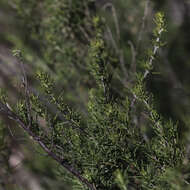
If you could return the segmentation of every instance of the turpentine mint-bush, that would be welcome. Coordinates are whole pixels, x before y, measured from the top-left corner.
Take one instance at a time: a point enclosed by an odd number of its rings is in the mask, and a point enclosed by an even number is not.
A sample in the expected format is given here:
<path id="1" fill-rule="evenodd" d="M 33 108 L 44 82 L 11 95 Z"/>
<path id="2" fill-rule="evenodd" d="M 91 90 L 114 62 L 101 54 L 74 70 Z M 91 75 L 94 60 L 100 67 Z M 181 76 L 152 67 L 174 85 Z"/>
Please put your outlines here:
<path id="1" fill-rule="evenodd" d="M 178 133 L 178 125 L 171 121 L 165 121 L 158 113 L 155 108 L 152 96 L 146 91 L 145 84 L 146 78 L 153 68 L 153 64 L 157 51 L 162 45 L 161 36 L 165 29 L 164 17 L 162 13 L 157 13 L 155 17 L 156 28 L 154 32 L 154 37 L 152 46 L 140 72 L 138 68 L 133 74 L 131 70 L 125 69 L 124 73 L 129 76 L 133 75 L 133 80 L 127 80 L 117 76 L 126 65 L 120 66 L 114 64 L 120 59 L 110 49 L 104 37 L 104 23 L 99 16 L 95 16 L 90 23 L 93 28 L 93 34 L 87 47 L 88 53 L 86 65 L 91 78 L 93 78 L 96 84 L 89 90 L 89 100 L 87 106 L 88 113 L 84 116 L 70 107 L 64 99 L 62 94 L 57 95 L 54 82 L 49 74 L 42 71 L 37 71 L 36 77 L 40 82 L 40 91 L 37 93 L 30 88 L 24 69 L 24 59 L 18 51 L 13 52 L 18 59 L 23 70 L 23 77 L 21 93 L 21 97 L 16 106 L 10 105 L 5 100 L 4 96 L 1 96 L 0 107 L 0 112 L 6 114 L 7 117 L 12 120 L 25 131 L 25 133 L 53 159 L 64 169 L 61 173 L 63 173 L 62 178 L 72 185 L 72 189 L 110 190 L 145 189 L 188 189 L 188 177 L 184 176 L 180 170 L 182 165 L 184 166 L 185 153 L 183 144 L 180 144 Z M 123 85 L 121 91 L 116 87 Z"/>

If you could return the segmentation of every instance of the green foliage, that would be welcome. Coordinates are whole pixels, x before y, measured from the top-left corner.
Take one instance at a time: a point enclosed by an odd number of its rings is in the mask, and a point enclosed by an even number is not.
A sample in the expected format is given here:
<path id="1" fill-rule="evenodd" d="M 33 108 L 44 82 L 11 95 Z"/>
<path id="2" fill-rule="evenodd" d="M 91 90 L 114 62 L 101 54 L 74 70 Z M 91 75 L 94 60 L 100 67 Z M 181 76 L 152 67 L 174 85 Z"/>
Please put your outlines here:
<path id="1" fill-rule="evenodd" d="M 43 41 L 42 54 L 52 70 L 58 73 L 60 79 L 64 78 L 65 82 L 59 89 L 66 85 L 71 85 L 70 78 L 81 80 L 83 76 L 93 84 L 94 80 L 96 84 L 90 85 L 90 89 L 84 84 L 84 89 L 89 92 L 88 100 L 86 104 L 86 114 L 84 115 L 74 109 L 66 102 L 67 98 L 64 91 L 58 96 L 55 86 L 60 84 L 48 74 L 42 71 L 37 72 L 36 77 L 40 84 L 39 94 L 31 91 L 27 94 L 22 92 L 19 100 L 14 108 L 14 117 L 9 117 L 24 128 L 25 132 L 32 136 L 34 141 L 45 146 L 48 154 L 67 170 L 55 171 L 65 177 L 65 181 L 75 189 L 119 190 L 142 189 L 181 189 L 189 187 L 186 183 L 188 178 L 183 176 L 185 155 L 185 145 L 180 142 L 178 131 L 179 127 L 175 122 L 167 121 L 157 112 L 152 95 L 146 91 L 145 80 L 153 67 L 153 62 L 156 57 L 158 49 L 162 46 L 161 35 L 165 30 L 165 22 L 163 13 L 157 13 L 154 20 L 156 25 L 153 35 L 152 49 L 145 60 L 143 73 L 138 67 L 134 73 L 123 64 L 118 53 L 120 49 L 113 53 L 105 38 L 105 24 L 101 16 L 95 16 L 95 6 L 94 1 L 83 0 L 79 2 L 78 0 L 71 1 L 67 0 L 59 1 L 42 1 L 38 4 L 31 1 L 27 4 L 20 0 L 16 0 L 17 9 L 22 17 L 26 17 L 25 21 L 30 21 L 28 27 L 35 40 Z M 47 19 L 31 18 L 35 11 L 39 11 L 39 6 L 44 8 L 39 18 L 44 18 L 43 13 Z M 134 80 L 118 79 L 117 75 L 123 72 L 129 77 L 132 72 Z M 13 51 L 14 55 L 21 61 L 21 55 L 19 51 Z M 2 103 L 7 104 L 7 100 L 2 93 L 1 98 Z M 61 68 L 60 64 L 68 61 L 65 67 Z M 177 180 L 176 184 L 172 183 L 179 178 L 184 178 L 183 181 Z M 25 86 L 25 93 L 29 89 Z M 71 67 L 70 72 L 66 69 Z M 80 66 L 83 61 L 82 70 Z M 118 86 L 122 86 L 121 91 Z"/>

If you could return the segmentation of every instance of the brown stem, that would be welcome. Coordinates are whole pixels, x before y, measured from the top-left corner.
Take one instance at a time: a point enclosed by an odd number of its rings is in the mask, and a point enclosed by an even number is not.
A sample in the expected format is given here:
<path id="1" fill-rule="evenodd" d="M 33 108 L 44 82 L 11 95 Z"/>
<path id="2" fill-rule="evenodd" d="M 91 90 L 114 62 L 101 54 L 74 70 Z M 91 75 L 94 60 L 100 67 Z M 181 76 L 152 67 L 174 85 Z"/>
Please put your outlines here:
<path id="1" fill-rule="evenodd" d="M 78 178 L 78 180 L 82 182 L 84 184 L 90 189 L 92 190 L 96 190 L 95 186 L 92 184 L 85 178 L 72 166 L 68 164 L 63 160 L 65 159 L 61 159 L 46 146 L 39 137 L 34 134 L 22 120 L 18 115 L 13 112 L 1 101 L 0 102 L 0 113 L 2 113 L 6 115 L 7 117 L 16 122 L 23 128 L 25 132 L 26 132 L 32 137 L 34 141 L 36 141 L 49 156 L 55 160 L 61 165 L 69 172 L 74 175 L 74 176 Z"/>

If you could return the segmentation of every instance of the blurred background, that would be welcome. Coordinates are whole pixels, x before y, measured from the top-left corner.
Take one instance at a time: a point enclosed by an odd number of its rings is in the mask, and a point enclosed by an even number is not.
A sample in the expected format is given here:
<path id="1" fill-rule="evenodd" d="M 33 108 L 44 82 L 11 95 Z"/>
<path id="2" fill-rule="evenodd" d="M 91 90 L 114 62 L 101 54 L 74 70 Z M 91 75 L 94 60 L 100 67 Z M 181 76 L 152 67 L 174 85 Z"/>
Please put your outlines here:
<path id="1" fill-rule="evenodd" d="M 91 78 L 86 67 L 88 46 L 89 42 L 93 35 L 91 20 L 96 15 L 101 15 L 104 21 L 106 27 L 105 38 L 110 44 L 110 51 L 114 52 L 114 48 L 122 49 L 124 64 L 127 69 L 130 66 L 132 55 L 130 43 L 139 51 L 138 58 L 140 61 L 151 43 L 152 38 L 153 22 L 154 14 L 158 11 L 164 12 L 167 26 L 167 32 L 164 37 L 165 45 L 159 53 L 153 71 L 146 80 L 148 91 L 153 94 L 159 111 L 166 119 L 172 118 L 174 120 L 179 122 L 182 141 L 187 135 L 189 130 L 190 96 L 190 1 L 186 0 L 150 0 L 79 0 L 0 0 L 0 87 L 6 90 L 11 102 L 14 103 L 19 99 L 19 94 L 18 89 L 21 82 L 21 70 L 18 62 L 12 54 L 12 49 L 18 49 L 22 51 L 25 62 L 25 68 L 32 91 L 38 91 L 38 86 L 35 80 L 35 74 L 36 70 L 41 69 L 49 73 L 55 81 L 57 92 L 64 91 L 64 98 L 67 103 L 84 114 L 84 116 L 87 112 L 86 107 L 88 100 L 88 90 L 94 86 L 94 82 Z M 21 130 L 14 128 L 14 124 L 7 120 L 5 124 L 11 128 L 4 127 L 4 123 L 0 125 L 0 190 L 28 190 L 69 189 L 69 183 L 62 175 L 63 171 L 36 146 L 26 139 Z M 141 69 L 140 62 L 136 69 Z"/>

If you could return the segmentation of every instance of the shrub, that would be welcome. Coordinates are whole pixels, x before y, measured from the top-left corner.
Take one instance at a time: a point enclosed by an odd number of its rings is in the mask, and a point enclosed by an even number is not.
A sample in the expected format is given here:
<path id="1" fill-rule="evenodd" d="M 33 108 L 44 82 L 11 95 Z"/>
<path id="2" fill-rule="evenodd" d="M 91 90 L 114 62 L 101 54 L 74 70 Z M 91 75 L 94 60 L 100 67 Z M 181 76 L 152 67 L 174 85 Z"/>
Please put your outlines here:
<path id="1" fill-rule="evenodd" d="M 126 65 L 119 47 L 110 47 L 110 43 L 106 39 L 106 25 L 104 19 L 96 14 L 96 7 L 94 1 L 61 1 L 43 1 L 39 3 L 32 1 L 26 4 L 21 0 L 16 2 L 21 15 L 25 17 L 25 21 L 33 40 L 38 40 L 43 44 L 42 53 L 50 68 L 60 76 L 59 82 L 51 78 L 50 74 L 40 70 L 35 73 L 40 85 L 38 93 L 31 89 L 24 68 L 25 60 L 20 51 L 16 50 L 12 53 L 18 58 L 21 66 L 23 78 L 20 98 L 15 106 L 9 106 L 8 101 L 2 93 L 1 97 L 0 111 L 24 130 L 27 136 L 32 138 L 33 142 L 38 146 L 60 165 L 65 169 L 61 172 L 65 177 L 66 183 L 70 183 L 73 189 L 125 190 L 130 189 L 183 189 L 188 188 L 188 176 L 183 175 L 186 162 L 185 145 L 180 142 L 177 122 L 167 121 L 156 111 L 154 99 L 146 89 L 146 78 L 151 71 L 159 49 L 163 44 L 162 35 L 166 30 L 165 22 L 163 13 L 157 13 L 154 18 L 155 28 L 153 32 L 153 42 L 146 54 L 140 59 L 132 42 L 129 42 L 134 58 L 130 66 Z M 90 87 L 84 84 L 84 90 L 88 89 L 89 95 L 84 114 L 74 108 L 66 101 L 69 93 L 64 91 L 59 96 L 55 87 L 64 78 L 65 82 L 63 86 L 72 85 L 69 80 L 72 76 L 75 80 L 85 78 L 90 80 Z M 39 7 L 49 7 L 41 12 L 42 16 L 37 15 L 38 20 L 32 16 L 36 10 L 40 14 Z M 72 73 L 67 73 L 70 66 Z M 64 67 L 60 66 L 65 62 Z M 42 19 L 45 14 L 45 20 Z"/>

